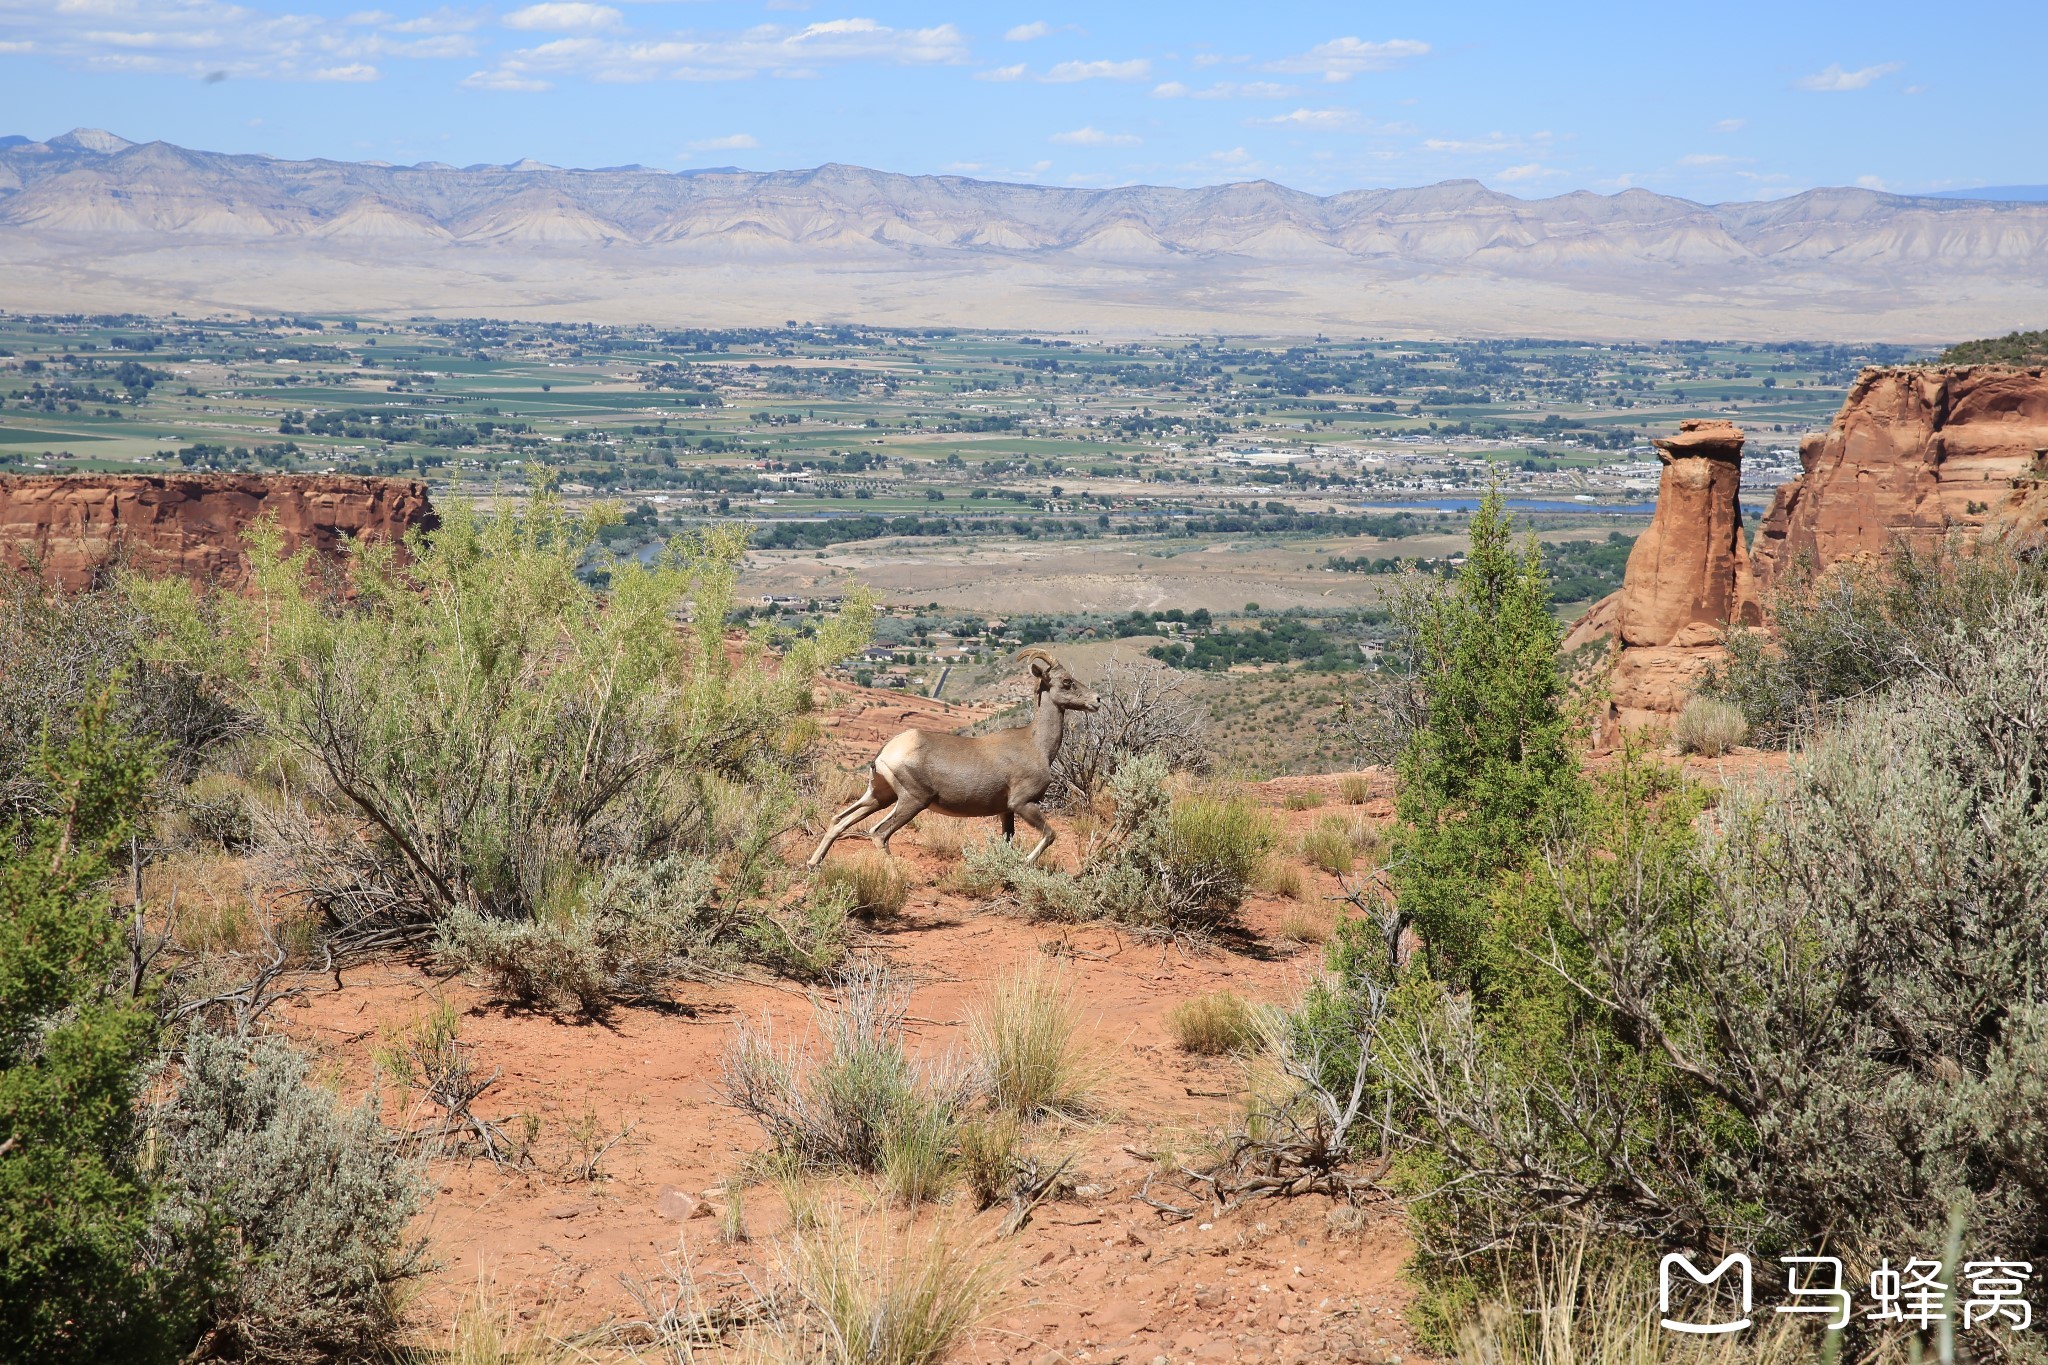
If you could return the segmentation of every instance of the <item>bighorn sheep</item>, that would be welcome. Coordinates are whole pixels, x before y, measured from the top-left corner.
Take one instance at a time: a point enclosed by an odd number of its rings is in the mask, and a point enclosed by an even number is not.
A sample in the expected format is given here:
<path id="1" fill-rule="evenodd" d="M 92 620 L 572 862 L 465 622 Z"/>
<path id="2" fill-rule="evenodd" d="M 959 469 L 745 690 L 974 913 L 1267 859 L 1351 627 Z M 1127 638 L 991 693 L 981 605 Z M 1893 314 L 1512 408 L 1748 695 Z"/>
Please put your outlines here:
<path id="1" fill-rule="evenodd" d="M 893 802 L 893 808 L 867 835 L 886 856 L 891 836 L 927 808 L 958 817 L 1002 816 L 1005 838 L 1012 837 L 1019 817 L 1042 836 L 1025 861 L 1033 863 L 1052 845 L 1055 837 L 1038 804 L 1052 781 L 1051 764 L 1064 738 L 1066 710 L 1095 711 L 1099 699 L 1047 651 L 1030 647 L 1017 657 L 1028 660 L 1036 685 L 1035 712 L 1031 724 L 976 737 L 909 729 L 887 741 L 871 764 L 871 776 L 865 794 L 838 813 L 806 866 L 819 867 L 833 843 L 862 819 Z"/>

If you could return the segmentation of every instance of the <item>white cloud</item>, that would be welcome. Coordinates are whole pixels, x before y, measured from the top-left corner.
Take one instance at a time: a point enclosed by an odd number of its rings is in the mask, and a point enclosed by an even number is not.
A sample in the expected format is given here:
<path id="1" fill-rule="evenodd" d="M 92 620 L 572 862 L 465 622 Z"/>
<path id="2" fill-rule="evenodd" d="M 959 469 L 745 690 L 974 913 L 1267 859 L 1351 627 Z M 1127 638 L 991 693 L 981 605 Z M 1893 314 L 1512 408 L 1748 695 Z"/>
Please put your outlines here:
<path id="1" fill-rule="evenodd" d="M 1286 114 L 1246 120 L 1248 126 L 1289 127 L 1320 131 L 1334 131 L 1360 126 L 1358 111 L 1344 108 L 1298 108 Z"/>
<path id="2" fill-rule="evenodd" d="M 744 150 L 757 148 L 759 144 L 756 138 L 747 133 L 737 133 L 728 136 L 694 141 L 686 144 L 686 150 L 693 152 L 720 150 Z"/>
<path id="3" fill-rule="evenodd" d="M 1342 82 L 1362 73 L 1388 70 L 1403 63 L 1428 55 L 1432 49 L 1428 43 L 1407 39 L 1367 41 L 1349 35 L 1321 43 L 1302 54 L 1266 63 L 1264 69 L 1283 73 L 1318 74 L 1327 82 Z"/>
<path id="4" fill-rule="evenodd" d="M 481 73 L 465 84 L 512 89 L 534 88 L 516 83 L 569 75 L 613 84 L 662 80 L 695 81 L 737 80 L 764 75 L 791 78 L 813 77 L 821 66 L 854 64 L 905 65 L 953 64 L 965 61 L 969 52 L 963 35 L 950 24 L 924 29 L 895 29 L 865 18 L 825 21 L 794 30 L 767 23 L 736 33 L 679 34 L 666 38 L 640 39 L 565 37 L 505 55 L 492 73 Z"/>
<path id="5" fill-rule="evenodd" d="M 1150 76 L 1151 66 L 1148 59 L 1139 58 L 1125 61 L 1066 61 L 1053 66 L 1041 79 L 1051 83 L 1071 83 L 1094 79 L 1137 80 Z"/>
<path id="6" fill-rule="evenodd" d="M 169 75 L 212 81 L 235 79 L 360 82 L 378 79 L 377 61 L 388 58 L 430 60 L 475 56 L 475 16 L 448 8 L 403 24 L 383 10 L 358 10 L 336 19 L 316 14 L 268 13 L 224 0 L 61 0 L 43 5 L 0 0 L 10 35 L 0 52 L 36 52 L 66 68 L 116 73 Z"/>
<path id="7" fill-rule="evenodd" d="M 1219 82 L 1198 91 L 1178 81 L 1170 81 L 1155 87 L 1151 94 L 1158 98 L 1189 98 L 1205 100 L 1250 99 L 1284 99 L 1300 93 L 1297 86 L 1272 82 Z"/>
<path id="8" fill-rule="evenodd" d="M 1825 92 L 1844 92 L 1864 89 L 1883 77 L 1903 69 L 1903 63 L 1893 61 L 1849 71 L 1838 64 L 1831 64 L 1820 72 L 1800 78 L 1795 84 L 1798 89 Z"/>
<path id="9" fill-rule="evenodd" d="M 1712 130 L 1718 133 L 1731 134 L 1740 131 L 1746 127 L 1748 120 L 1743 118 L 1727 118 L 1718 121 L 1712 126 Z"/>
<path id="10" fill-rule="evenodd" d="M 1441 153 L 1464 155 L 1522 151 L 1547 147 L 1554 141 L 1554 135 L 1546 130 L 1523 136 L 1509 135 L 1498 131 L 1492 132 L 1480 139 L 1427 139 L 1423 145 L 1426 150 Z"/>
<path id="11" fill-rule="evenodd" d="M 1022 79 L 1028 70 L 1025 64 L 1020 63 L 975 73 L 975 79 L 996 82 L 1009 82 Z"/>
<path id="12" fill-rule="evenodd" d="M 1733 163 L 1739 159 L 1725 154 L 1689 154 L 1678 158 L 1678 166 L 1701 168 L 1728 165 Z"/>
<path id="13" fill-rule="evenodd" d="M 1879 177 L 1871 175 L 1858 176 L 1855 183 L 1860 187 L 1881 192 L 1886 189 L 1886 182 Z"/>
<path id="14" fill-rule="evenodd" d="M 1134 135 L 1106 133 L 1089 125 L 1076 130 L 1054 134 L 1048 140 L 1055 144 L 1073 146 L 1132 146 L 1140 144 L 1142 139 Z"/>
<path id="15" fill-rule="evenodd" d="M 1512 183 L 1551 178 L 1564 173 L 1536 162 L 1531 162 L 1506 168 L 1496 174 L 1495 179 Z"/>
<path id="16" fill-rule="evenodd" d="M 552 81 L 522 76 L 500 69 L 473 72 L 460 83 L 466 88 L 486 90 L 522 92 L 537 92 L 552 89 Z"/>
<path id="17" fill-rule="evenodd" d="M 1046 36 L 1052 31 L 1050 25 L 1042 20 L 1014 26 L 1005 32 L 1004 39 L 1011 42 L 1027 42 Z"/>
<path id="18" fill-rule="evenodd" d="M 598 30 L 616 30 L 622 26 L 622 16 L 619 10 L 610 6 L 586 3 L 581 0 L 550 0 L 550 2 L 532 4 L 506 15 L 503 23 L 513 29 L 556 32 Z"/>

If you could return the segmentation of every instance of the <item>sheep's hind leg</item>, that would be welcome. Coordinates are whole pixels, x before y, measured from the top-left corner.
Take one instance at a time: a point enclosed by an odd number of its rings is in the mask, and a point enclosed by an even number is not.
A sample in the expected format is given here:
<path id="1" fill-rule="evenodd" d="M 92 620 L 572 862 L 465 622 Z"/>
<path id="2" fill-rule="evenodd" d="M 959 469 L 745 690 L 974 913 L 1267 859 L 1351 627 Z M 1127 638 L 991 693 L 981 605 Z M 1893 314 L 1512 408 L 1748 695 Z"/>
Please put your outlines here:
<path id="1" fill-rule="evenodd" d="M 1040 856 L 1051 847 L 1055 840 L 1055 833 L 1037 803 L 1033 802 L 1023 806 L 1015 813 L 1042 836 L 1039 842 L 1024 860 L 1027 865 L 1035 865 Z"/>
<path id="2" fill-rule="evenodd" d="M 1016 817 L 1014 812 L 1006 811 L 1001 815 L 1003 836 L 1006 842 L 1013 841 L 1015 835 Z"/>
<path id="3" fill-rule="evenodd" d="M 932 804 L 934 798 L 930 796 L 914 797 L 906 793 L 899 797 L 893 810 L 869 832 L 868 836 L 885 856 L 889 856 L 889 839 L 899 830 Z"/>
<path id="4" fill-rule="evenodd" d="M 861 820 L 888 804 L 888 798 L 878 794 L 871 786 L 865 795 L 839 813 L 807 863 L 808 867 L 815 868 L 821 865 L 833 843 Z"/>

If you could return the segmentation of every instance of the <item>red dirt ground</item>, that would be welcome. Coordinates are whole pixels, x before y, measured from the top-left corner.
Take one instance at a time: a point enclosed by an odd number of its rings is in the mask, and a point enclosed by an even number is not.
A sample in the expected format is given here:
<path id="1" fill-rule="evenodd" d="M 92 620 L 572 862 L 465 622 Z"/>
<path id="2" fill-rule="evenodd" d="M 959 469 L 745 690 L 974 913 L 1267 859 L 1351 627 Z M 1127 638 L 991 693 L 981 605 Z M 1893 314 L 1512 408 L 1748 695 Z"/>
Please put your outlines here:
<path id="1" fill-rule="evenodd" d="M 893 845 L 915 887 L 905 913 L 865 941 L 914 981 L 912 1034 L 919 1051 L 964 1046 L 963 1016 L 980 986 L 1040 953 L 1068 962 L 1104 1077 L 1092 1121 L 1040 1124 L 1030 1142 L 1037 1154 L 1074 1155 L 1075 1196 L 1041 1206 L 1020 1234 L 997 1240 L 1003 1208 L 973 1217 L 956 1207 L 932 1213 L 1002 1259 L 1008 1289 L 993 1323 L 965 1355 L 972 1360 L 1417 1360 L 1403 1312 L 1412 1297 L 1400 1275 L 1408 1248 L 1400 1216 L 1384 1206 L 1336 1213 L 1329 1197 L 1258 1202 L 1225 1216 L 1174 1222 L 1133 1198 L 1155 1165 L 1133 1152 L 1193 1152 L 1232 1118 L 1246 1077 L 1241 1063 L 1182 1054 L 1167 1037 L 1162 1017 L 1175 1002 L 1227 986 L 1253 1000 L 1290 1000 L 1320 953 L 1280 946 L 1272 936 L 1289 903 L 1259 896 L 1246 906 L 1254 946 L 1197 953 L 1132 939 L 1106 926 L 1031 926 L 936 888 L 954 861 L 919 847 L 914 827 Z M 684 988 L 680 1010 L 621 1009 L 601 1024 L 512 1012 L 469 985 L 390 965 L 348 971 L 343 989 L 299 998 L 285 1025 L 352 1094 L 376 1082 L 374 1053 L 385 1037 L 446 1001 L 459 1012 L 460 1036 L 481 1068 L 503 1073 L 477 1109 L 488 1116 L 538 1115 L 532 1162 L 517 1170 L 474 1158 L 434 1162 L 437 1193 L 420 1224 L 440 1265 L 413 1311 L 423 1342 L 435 1342 L 478 1286 L 522 1318 L 562 1333 L 639 1315 L 621 1277 L 659 1281 L 665 1257 L 686 1256 L 705 1297 L 738 1296 L 765 1276 L 792 1221 L 774 1185 L 759 1182 L 743 1194 L 751 1243 L 728 1247 L 717 1235 L 725 1181 L 765 1144 L 757 1126 L 716 1098 L 718 1066 L 736 1019 L 769 1017 L 779 1038 L 808 1037 L 812 1016 L 808 994 L 779 983 L 732 981 Z M 1253 788 L 1296 831 L 1331 811 L 1388 817 L 1385 775 L 1372 774 L 1378 797 L 1362 809 L 1337 803 L 1338 776 L 1287 779 Z M 832 729 L 854 752 L 917 720 L 954 727 L 975 718 L 963 708 L 894 697 L 858 716 L 839 710 Z M 901 1224 L 884 1208 L 873 1180 L 828 1181 L 828 1197 L 873 1231 Z M 598 1162 L 598 1179 L 578 1179 L 572 1169 L 591 1147 L 630 1123 L 632 1132 Z M 1286 793 L 1314 790 L 1330 800 L 1318 810 L 1280 811 Z M 1309 871 L 1304 903 L 1335 893 L 1335 879 Z M 404 1095 L 386 1088 L 388 1118 L 403 1120 Z M 868 856 L 866 841 L 846 840 L 833 857 Z M 1153 1193 L 1179 1198 L 1162 1178 Z"/>

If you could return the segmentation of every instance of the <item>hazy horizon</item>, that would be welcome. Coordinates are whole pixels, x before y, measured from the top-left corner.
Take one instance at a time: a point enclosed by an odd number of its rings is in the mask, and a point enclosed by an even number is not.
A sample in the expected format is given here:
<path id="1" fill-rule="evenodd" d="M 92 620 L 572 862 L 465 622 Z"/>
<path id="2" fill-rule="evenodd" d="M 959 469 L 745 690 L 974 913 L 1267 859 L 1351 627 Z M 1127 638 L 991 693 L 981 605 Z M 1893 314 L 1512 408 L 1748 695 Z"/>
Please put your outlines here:
<path id="1" fill-rule="evenodd" d="M 1999 42 L 1925 22 L 1923 9 L 1904 5 L 1726 6 L 1707 14 L 1648 14 L 1618 6 L 1580 7 L 1569 19 L 1506 4 L 1429 14 L 1359 14 L 1317 6 L 1127 5 L 1111 10 L 1056 4 L 966 10 L 899 1 L 833 8 L 798 0 L 607 3 L 574 0 L 468 8 L 401 0 L 384 9 L 331 0 L 237 4 L 222 0 L 0 0 L 0 74 L 12 97 L 6 119 L 54 130 L 83 125 L 197 149 L 301 159 L 507 165 L 527 157 L 556 166 L 682 169 L 855 165 L 899 173 L 1086 188 L 1272 181 L 1313 194 L 1471 179 L 1522 198 L 1640 188 L 1705 204 L 1774 200 L 1817 186 L 1854 186 L 1908 194 L 2048 183 L 2048 150 L 2000 132 L 2033 91 L 2032 57 L 2048 39 L 2048 15 L 2022 10 L 2002 18 Z"/>

